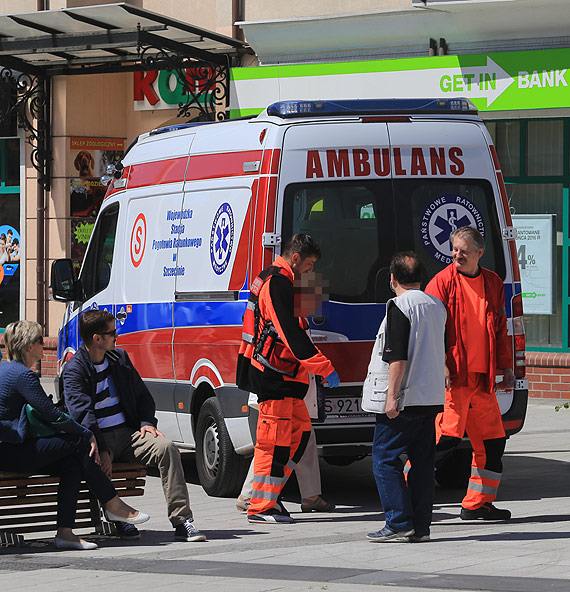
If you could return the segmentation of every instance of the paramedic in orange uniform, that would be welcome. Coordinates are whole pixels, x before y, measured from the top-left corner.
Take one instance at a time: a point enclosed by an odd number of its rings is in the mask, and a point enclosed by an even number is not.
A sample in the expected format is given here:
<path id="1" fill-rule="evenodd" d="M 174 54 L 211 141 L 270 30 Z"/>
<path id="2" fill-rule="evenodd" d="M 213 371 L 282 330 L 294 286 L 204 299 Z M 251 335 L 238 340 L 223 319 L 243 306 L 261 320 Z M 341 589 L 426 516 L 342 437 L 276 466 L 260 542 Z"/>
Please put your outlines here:
<path id="1" fill-rule="evenodd" d="M 507 333 L 503 282 L 497 274 L 480 266 L 479 261 L 484 252 L 484 239 L 476 228 L 466 226 L 457 229 L 451 234 L 453 262 L 434 277 L 427 286 L 426 292 L 442 300 L 448 311 L 446 334 L 448 349 L 446 363 L 449 374 L 444 412 L 436 418 L 437 445 L 436 466 L 452 454 L 466 431 L 473 448 L 471 475 L 459 518 L 466 520 L 508 520 L 511 516 L 510 510 L 497 509 L 494 504 L 502 473 L 502 460 L 506 439 L 495 391 L 496 375 L 503 375 L 503 381 L 497 386 L 510 390 L 514 383 L 511 346 Z"/>
<path id="2" fill-rule="evenodd" d="M 309 372 L 327 379 L 330 388 L 338 386 L 339 378 L 330 361 L 315 347 L 307 333 L 308 324 L 305 318 L 294 316 L 294 277 L 311 270 L 320 255 L 320 248 L 310 236 L 297 233 L 286 243 L 280 256 L 253 281 L 244 318 L 242 338 L 237 367 L 237 384 L 241 389 L 257 394 L 259 403 L 259 415 L 254 456 L 254 475 L 252 496 L 248 510 L 248 521 L 254 523 L 289 523 L 294 522 L 278 499 L 284 485 L 305 449 L 311 432 L 311 422 L 304 399 L 309 383 Z"/>

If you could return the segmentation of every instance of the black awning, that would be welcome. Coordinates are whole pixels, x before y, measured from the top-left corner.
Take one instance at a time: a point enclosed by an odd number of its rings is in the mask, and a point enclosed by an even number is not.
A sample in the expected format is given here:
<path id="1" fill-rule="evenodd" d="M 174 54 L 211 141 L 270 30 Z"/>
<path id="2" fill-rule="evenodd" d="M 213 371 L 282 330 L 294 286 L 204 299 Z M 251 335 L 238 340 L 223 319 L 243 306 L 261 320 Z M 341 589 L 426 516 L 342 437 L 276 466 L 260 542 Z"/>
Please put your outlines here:
<path id="1" fill-rule="evenodd" d="M 228 57 L 247 46 L 243 42 L 172 18 L 124 3 L 113 4 L 33 12 L 0 16 L 0 66 L 36 75 L 48 76 L 143 70 L 151 68 L 161 69 L 161 62 L 168 63 L 170 55 L 174 54 L 180 59 L 200 60 L 215 65 L 228 65 Z M 145 56 L 144 63 L 140 63 L 142 52 Z"/>

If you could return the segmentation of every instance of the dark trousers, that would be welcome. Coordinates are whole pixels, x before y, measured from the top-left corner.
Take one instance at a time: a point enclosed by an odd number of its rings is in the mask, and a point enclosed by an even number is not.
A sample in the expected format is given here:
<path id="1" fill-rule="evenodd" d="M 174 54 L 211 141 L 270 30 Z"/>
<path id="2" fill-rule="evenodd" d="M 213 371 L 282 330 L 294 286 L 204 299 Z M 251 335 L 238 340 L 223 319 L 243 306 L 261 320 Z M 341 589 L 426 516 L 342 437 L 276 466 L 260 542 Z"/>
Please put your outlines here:
<path id="1" fill-rule="evenodd" d="M 57 528 L 74 528 L 77 503 L 81 480 L 85 480 L 99 501 L 104 504 L 117 495 L 115 489 L 98 465 L 88 456 L 89 448 L 88 442 L 83 437 L 67 434 L 61 434 L 51 437 L 27 440 L 19 444 L 0 443 L 0 470 L 10 472 L 35 472 L 39 471 L 60 477 L 57 502 Z"/>
<path id="2" fill-rule="evenodd" d="M 393 419 L 389 419 L 385 414 L 377 415 L 373 446 L 373 470 L 386 519 L 386 524 L 392 531 L 406 531 L 413 528 L 419 537 L 429 534 L 431 524 L 434 489 L 435 424 L 434 415 L 410 415 L 402 413 Z M 406 452 L 412 466 L 405 481 L 403 470 L 403 464 L 400 456 Z"/>

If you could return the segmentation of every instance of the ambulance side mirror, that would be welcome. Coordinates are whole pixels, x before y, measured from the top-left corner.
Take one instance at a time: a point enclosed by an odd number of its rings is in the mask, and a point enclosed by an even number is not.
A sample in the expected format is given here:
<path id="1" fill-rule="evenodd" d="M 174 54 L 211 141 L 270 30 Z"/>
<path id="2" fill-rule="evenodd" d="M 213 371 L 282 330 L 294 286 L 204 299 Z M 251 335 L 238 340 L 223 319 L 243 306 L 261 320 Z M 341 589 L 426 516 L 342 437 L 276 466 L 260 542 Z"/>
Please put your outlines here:
<path id="1" fill-rule="evenodd" d="M 374 291 L 376 303 L 385 303 L 391 298 L 396 295 L 391 291 L 390 286 L 390 269 L 387 267 L 383 267 L 377 272 L 375 280 L 375 291 Z"/>
<path id="2" fill-rule="evenodd" d="M 51 280 L 49 290 L 50 299 L 56 301 L 65 302 L 81 300 L 82 293 L 80 281 L 75 279 L 75 275 L 71 259 L 60 259 L 53 261 L 51 269 Z"/>

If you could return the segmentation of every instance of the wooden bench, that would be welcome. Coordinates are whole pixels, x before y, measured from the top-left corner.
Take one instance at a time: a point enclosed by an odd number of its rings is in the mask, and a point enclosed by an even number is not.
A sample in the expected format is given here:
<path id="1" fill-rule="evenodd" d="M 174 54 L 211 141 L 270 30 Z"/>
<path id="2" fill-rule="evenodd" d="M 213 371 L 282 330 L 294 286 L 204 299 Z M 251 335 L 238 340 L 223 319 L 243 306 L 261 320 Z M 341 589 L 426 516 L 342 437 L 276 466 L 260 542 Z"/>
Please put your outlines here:
<path id="1" fill-rule="evenodd" d="M 0 546 L 24 544 L 23 533 L 49 531 L 56 532 L 58 477 L 31 473 L 10 473 L 0 472 Z M 85 483 L 82 482 L 77 506 L 76 529 L 94 527 L 97 534 L 112 534 L 116 532 L 113 524 L 106 521 L 98 502 Z M 112 482 L 120 497 L 140 496 L 144 494 L 146 471 L 143 466 L 125 463 L 115 463 L 113 467 Z"/>

